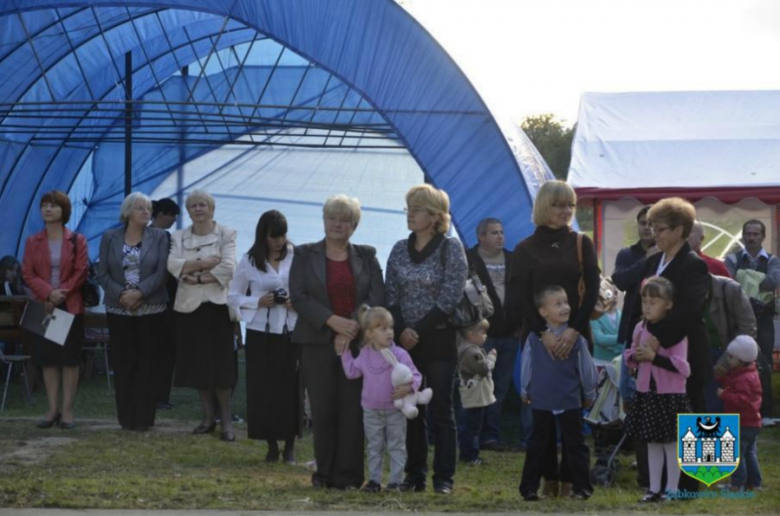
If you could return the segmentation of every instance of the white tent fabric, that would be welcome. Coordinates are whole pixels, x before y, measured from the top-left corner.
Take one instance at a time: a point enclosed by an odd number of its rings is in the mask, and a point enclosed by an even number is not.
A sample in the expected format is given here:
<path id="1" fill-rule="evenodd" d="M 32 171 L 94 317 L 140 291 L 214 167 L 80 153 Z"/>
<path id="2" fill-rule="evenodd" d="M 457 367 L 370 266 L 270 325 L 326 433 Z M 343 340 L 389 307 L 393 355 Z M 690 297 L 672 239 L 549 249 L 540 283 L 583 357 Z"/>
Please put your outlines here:
<path id="1" fill-rule="evenodd" d="M 741 188 L 780 187 L 780 91 L 713 91 L 705 92 L 611 93 L 586 93 L 582 96 L 568 179 L 571 185 L 586 194 L 590 189 L 613 190 L 648 188 L 686 188 L 701 189 L 737 186 Z"/>

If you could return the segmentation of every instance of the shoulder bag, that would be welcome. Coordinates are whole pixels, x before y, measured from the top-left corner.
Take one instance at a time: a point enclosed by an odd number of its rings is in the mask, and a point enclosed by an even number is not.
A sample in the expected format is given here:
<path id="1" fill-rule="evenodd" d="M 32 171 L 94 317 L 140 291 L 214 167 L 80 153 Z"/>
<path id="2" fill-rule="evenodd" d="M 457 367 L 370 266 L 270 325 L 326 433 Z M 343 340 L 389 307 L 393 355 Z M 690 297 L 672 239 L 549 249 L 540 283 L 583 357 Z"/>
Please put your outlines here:
<path id="1" fill-rule="evenodd" d="M 464 287 L 463 294 L 452 313 L 448 316 L 448 324 L 457 328 L 467 327 L 491 316 L 494 312 L 494 307 L 488 293 L 487 287 L 482 283 L 477 274 L 473 273 L 470 268 L 468 277 Z M 442 266 L 446 270 L 446 248 L 449 240 L 446 236 L 440 247 L 440 254 Z"/>

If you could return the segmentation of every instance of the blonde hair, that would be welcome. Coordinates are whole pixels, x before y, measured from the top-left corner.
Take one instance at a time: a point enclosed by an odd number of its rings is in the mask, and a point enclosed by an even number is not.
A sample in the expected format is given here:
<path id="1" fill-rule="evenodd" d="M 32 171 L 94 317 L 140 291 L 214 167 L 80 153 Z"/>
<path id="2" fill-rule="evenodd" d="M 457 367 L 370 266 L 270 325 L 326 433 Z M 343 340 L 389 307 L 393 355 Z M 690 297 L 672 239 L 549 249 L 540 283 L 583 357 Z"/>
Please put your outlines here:
<path id="1" fill-rule="evenodd" d="M 550 220 L 554 204 L 564 203 L 577 205 L 577 197 L 575 191 L 569 184 L 564 181 L 556 180 L 551 180 L 544 183 L 536 195 L 533 206 L 533 212 L 532 217 L 534 225 L 539 226 L 545 226 Z M 576 211 L 576 206 L 572 211 L 572 220 Z"/>
<path id="2" fill-rule="evenodd" d="M 203 190 L 197 189 L 190 192 L 185 201 L 185 206 L 188 208 L 197 201 L 205 201 L 209 207 L 213 216 L 215 209 L 215 200 L 213 196 L 209 193 Z"/>
<path id="3" fill-rule="evenodd" d="M 681 237 L 684 239 L 689 236 L 696 219 L 696 208 L 688 201 L 680 197 L 664 198 L 652 206 L 648 213 L 647 219 L 651 224 L 659 222 L 667 224 L 671 230 L 682 226 L 683 230 Z"/>
<path id="4" fill-rule="evenodd" d="M 380 326 L 381 325 L 385 325 L 392 328 L 394 323 L 392 315 L 388 310 L 382 307 L 371 307 L 365 304 L 360 307 L 358 314 L 358 320 L 362 331 L 364 335 L 368 331 Z"/>
<path id="5" fill-rule="evenodd" d="M 408 207 L 415 205 L 425 208 L 431 215 L 437 218 L 434 224 L 434 228 L 437 233 L 446 234 L 449 230 L 451 219 L 450 212 L 450 200 L 448 194 L 444 191 L 427 184 L 423 184 L 411 188 L 406 195 L 406 203 Z"/>
<path id="6" fill-rule="evenodd" d="M 464 327 L 459 328 L 459 332 L 462 338 L 466 339 L 469 333 L 477 332 L 481 330 L 487 331 L 490 325 L 488 319 L 483 319 Z"/>
<path id="7" fill-rule="evenodd" d="M 359 199 L 342 194 L 338 194 L 328 198 L 323 206 L 323 217 L 326 218 L 333 216 L 344 215 L 348 215 L 351 219 L 353 230 L 357 228 L 361 217 L 361 209 Z"/>
<path id="8" fill-rule="evenodd" d="M 152 208 L 152 201 L 148 196 L 140 192 L 132 192 L 124 199 L 121 206 L 119 219 L 123 224 L 127 225 L 135 206 L 139 201 L 144 203 L 149 209 L 151 214 Z"/>

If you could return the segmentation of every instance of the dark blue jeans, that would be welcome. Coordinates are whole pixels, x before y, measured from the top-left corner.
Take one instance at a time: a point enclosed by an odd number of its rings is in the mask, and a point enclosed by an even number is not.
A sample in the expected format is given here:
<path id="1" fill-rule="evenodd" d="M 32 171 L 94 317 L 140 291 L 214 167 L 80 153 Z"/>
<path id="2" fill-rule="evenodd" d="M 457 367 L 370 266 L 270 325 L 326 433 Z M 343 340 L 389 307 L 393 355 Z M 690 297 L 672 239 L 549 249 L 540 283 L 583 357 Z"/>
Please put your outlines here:
<path id="1" fill-rule="evenodd" d="M 478 408 L 463 408 L 460 412 L 460 419 L 458 429 L 458 436 L 460 451 L 460 461 L 472 461 L 479 458 L 479 443 L 478 439 L 483 423 L 484 413 L 488 407 L 480 407 Z"/>
<path id="2" fill-rule="evenodd" d="M 740 450 L 739 465 L 732 475 L 731 486 L 742 488 L 749 487 L 758 488 L 762 486 L 762 477 L 757 455 L 757 438 L 760 429 L 757 427 L 748 427 L 740 426 Z"/>
<path id="3" fill-rule="evenodd" d="M 757 320 L 757 341 L 761 355 L 757 361 L 759 368 L 759 374 L 763 392 L 761 408 L 761 415 L 764 419 L 773 417 L 772 410 L 773 405 L 772 394 L 772 365 L 775 336 L 774 322 L 772 317 L 759 317 Z"/>
<path id="4" fill-rule="evenodd" d="M 484 346 L 486 353 L 495 348 L 497 352 L 496 363 L 492 373 L 494 384 L 495 403 L 485 408 L 482 423 L 480 438 L 480 443 L 500 442 L 500 427 L 503 403 L 512 382 L 512 376 L 516 358 L 519 348 L 519 338 L 513 336 L 488 338 Z"/>
<path id="5" fill-rule="evenodd" d="M 433 391 L 433 397 L 429 405 L 417 405 L 420 412 L 416 418 L 408 421 L 407 430 L 407 448 L 406 481 L 422 487 L 426 484 L 428 469 L 427 411 L 430 411 L 434 428 L 433 433 L 434 456 L 433 467 L 434 472 L 433 479 L 434 486 L 453 486 L 456 465 L 457 443 L 457 435 L 453 404 L 453 393 L 455 385 L 456 359 L 415 363 L 424 378 L 421 388 L 430 387 Z"/>

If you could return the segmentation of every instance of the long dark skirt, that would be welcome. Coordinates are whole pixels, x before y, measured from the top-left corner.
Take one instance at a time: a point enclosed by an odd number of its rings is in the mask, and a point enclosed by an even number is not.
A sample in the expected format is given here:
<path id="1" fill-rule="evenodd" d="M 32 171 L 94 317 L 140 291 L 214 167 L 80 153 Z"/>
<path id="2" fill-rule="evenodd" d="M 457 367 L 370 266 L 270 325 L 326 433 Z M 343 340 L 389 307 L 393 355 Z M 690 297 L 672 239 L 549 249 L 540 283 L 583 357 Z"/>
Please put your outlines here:
<path id="1" fill-rule="evenodd" d="M 285 440 L 295 438 L 300 430 L 302 399 L 299 380 L 299 367 L 300 347 L 291 342 L 288 336 L 246 329 L 247 340 L 245 349 L 246 363 L 247 415 L 248 437 L 252 439 L 269 440 Z"/>
<path id="2" fill-rule="evenodd" d="M 32 348 L 32 355 L 33 363 L 39 367 L 73 367 L 80 366 L 82 362 L 82 348 L 84 337 L 83 314 L 76 314 L 74 320 L 64 346 L 55 343 L 36 334 L 30 333 Z"/>
<path id="3" fill-rule="evenodd" d="M 227 305 L 221 305 L 210 303 L 204 303 L 191 313 L 176 313 L 176 368 L 174 386 L 179 387 L 192 388 L 200 390 L 225 389 L 233 388 L 237 379 L 234 346 L 234 324 L 230 319 Z"/>
<path id="4" fill-rule="evenodd" d="M 154 362 L 156 358 L 156 352 L 163 337 L 166 320 L 166 313 L 138 316 L 115 315 L 110 313 L 107 315 L 111 341 L 111 362 L 115 375 L 115 390 L 118 420 L 123 429 L 142 430 L 154 425 L 156 406 L 156 400 L 153 389 L 154 383 Z"/>

